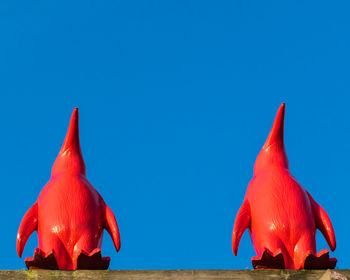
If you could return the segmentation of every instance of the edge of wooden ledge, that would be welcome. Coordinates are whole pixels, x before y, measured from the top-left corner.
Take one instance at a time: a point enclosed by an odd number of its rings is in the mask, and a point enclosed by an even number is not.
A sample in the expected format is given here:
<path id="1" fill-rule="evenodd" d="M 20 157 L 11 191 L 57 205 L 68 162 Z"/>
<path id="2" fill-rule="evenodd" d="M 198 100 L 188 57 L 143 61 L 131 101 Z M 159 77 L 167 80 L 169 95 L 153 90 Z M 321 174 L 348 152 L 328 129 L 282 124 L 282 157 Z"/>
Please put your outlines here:
<path id="1" fill-rule="evenodd" d="M 322 270 L 253 270 L 245 269 L 239 270 L 217 269 L 199 269 L 158 270 L 77 270 L 73 271 L 61 270 L 0 270 L 0 280 L 7 279 L 13 280 L 26 279 L 84 279 L 88 280 L 93 279 L 103 279 L 108 280 L 112 279 L 121 280 L 149 280 L 153 279 L 158 280 L 188 280 L 192 279 L 209 280 L 219 280 L 232 279 L 251 280 L 274 279 L 290 279 L 311 280 L 316 279 L 325 280 L 336 279 L 343 280 L 350 279 L 350 269 Z"/>

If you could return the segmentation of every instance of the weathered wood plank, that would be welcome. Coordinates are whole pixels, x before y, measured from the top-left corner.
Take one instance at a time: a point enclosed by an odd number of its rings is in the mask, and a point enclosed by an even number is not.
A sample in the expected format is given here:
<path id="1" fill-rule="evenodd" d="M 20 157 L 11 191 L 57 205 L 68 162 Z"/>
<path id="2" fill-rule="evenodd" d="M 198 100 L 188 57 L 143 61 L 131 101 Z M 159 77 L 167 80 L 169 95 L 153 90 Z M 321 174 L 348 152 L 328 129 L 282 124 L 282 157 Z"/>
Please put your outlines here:
<path id="1" fill-rule="evenodd" d="M 17 270 L 0 270 L 0 280 L 6 279 L 13 280 L 31 280 L 36 279 L 40 280 L 45 279 L 61 279 L 65 280 L 72 279 L 77 280 L 84 279 L 88 280 L 92 279 L 103 280 L 177 280 L 226 280 L 230 279 L 235 280 L 259 280 L 268 279 L 313 280 L 320 279 L 324 280 L 335 279 L 341 280 L 350 279 L 350 270 L 262 270 L 118 270 L 96 271 L 89 270 L 69 271 L 35 270 L 37 271 Z"/>

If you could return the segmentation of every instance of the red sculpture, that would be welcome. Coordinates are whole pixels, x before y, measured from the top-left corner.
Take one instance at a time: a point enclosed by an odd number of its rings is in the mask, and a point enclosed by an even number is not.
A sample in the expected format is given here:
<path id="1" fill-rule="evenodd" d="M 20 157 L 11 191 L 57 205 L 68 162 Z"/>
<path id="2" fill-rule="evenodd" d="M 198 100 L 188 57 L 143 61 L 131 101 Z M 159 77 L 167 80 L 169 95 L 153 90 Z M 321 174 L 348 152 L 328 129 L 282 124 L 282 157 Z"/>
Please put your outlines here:
<path id="1" fill-rule="evenodd" d="M 66 270 L 83 269 L 108 269 L 110 257 L 101 257 L 101 249 L 103 232 L 105 228 L 112 237 L 117 252 L 120 248 L 120 237 L 116 220 L 112 211 L 105 203 L 101 196 L 92 186 L 86 178 L 85 166 L 81 152 L 79 138 L 78 115 L 78 109 L 74 108 L 65 140 L 52 169 L 51 178 L 39 195 L 37 202 L 27 211 L 20 225 L 17 236 L 17 253 L 21 258 L 25 244 L 32 232 L 37 231 L 39 246 L 35 250 L 33 258 L 26 258 L 25 262 L 28 269 L 62 269 Z"/>
<path id="2" fill-rule="evenodd" d="M 336 241 L 334 231 L 328 215 L 323 209 L 312 197 L 296 180 L 289 171 L 289 165 L 284 146 L 284 120 L 285 104 L 283 103 L 280 107 L 270 133 L 255 162 L 253 179 L 249 183 L 244 201 L 237 214 L 232 237 L 232 246 L 234 254 L 237 255 L 239 243 L 244 231 L 248 228 L 250 232 L 253 245 L 258 256 L 252 258 L 252 264 L 254 268 L 318 269 L 334 268 L 337 262 L 336 258 L 329 258 L 329 251 L 325 249 L 316 254 L 316 242 L 315 237 L 316 229 L 320 230 L 324 236 L 331 250 L 334 251 L 336 247 Z"/>

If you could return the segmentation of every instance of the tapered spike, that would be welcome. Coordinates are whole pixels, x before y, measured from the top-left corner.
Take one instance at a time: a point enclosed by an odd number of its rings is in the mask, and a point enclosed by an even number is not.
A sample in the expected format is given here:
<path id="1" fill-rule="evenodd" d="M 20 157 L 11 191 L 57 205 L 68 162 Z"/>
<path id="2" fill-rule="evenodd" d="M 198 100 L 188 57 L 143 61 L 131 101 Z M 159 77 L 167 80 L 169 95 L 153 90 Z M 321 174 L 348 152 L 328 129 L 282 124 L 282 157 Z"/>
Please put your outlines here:
<path id="1" fill-rule="evenodd" d="M 282 103 L 280 106 L 275 118 L 272 128 L 266 141 L 263 147 L 263 149 L 265 149 L 274 144 L 276 144 L 284 147 L 284 123 L 285 107 L 285 103 Z"/>
<path id="2" fill-rule="evenodd" d="M 265 143 L 256 160 L 254 168 L 254 173 L 256 173 L 262 169 L 267 168 L 273 166 L 277 166 L 288 169 L 289 167 L 288 159 L 285 151 L 284 142 L 284 121 L 285 107 L 285 103 L 282 103 L 280 106 L 275 118 L 272 128 Z"/>
<path id="3" fill-rule="evenodd" d="M 70 149 L 75 152 L 80 153 L 81 153 L 80 147 L 79 132 L 79 115 L 78 108 L 75 108 L 73 111 L 68 129 L 63 145 L 62 145 L 60 153 L 64 153 L 66 150 Z"/>
<path id="4" fill-rule="evenodd" d="M 86 170 L 85 169 L 85 164 L 82 155 L 80 146 L 79 133 L 79 119 L 78 108 L 75 108 L 73 111 L 67 133 L 64 142 L 60 151 L 53 166 L 52 171 L 52 175 L 62 172 L 76 172 L 80 173 L 85 174 Z"/>

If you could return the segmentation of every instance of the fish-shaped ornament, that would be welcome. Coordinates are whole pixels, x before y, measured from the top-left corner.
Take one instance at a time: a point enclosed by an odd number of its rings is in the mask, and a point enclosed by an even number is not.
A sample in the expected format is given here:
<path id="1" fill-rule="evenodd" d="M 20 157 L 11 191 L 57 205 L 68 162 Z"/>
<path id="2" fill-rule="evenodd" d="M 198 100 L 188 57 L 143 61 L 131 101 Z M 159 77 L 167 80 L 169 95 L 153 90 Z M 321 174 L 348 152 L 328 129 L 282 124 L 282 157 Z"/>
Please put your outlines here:
<path id="1" fill-rule="evenodd" d="M 51 177 L 49 181 L 41 191 L 35 204 L 27 211 L 22 220 L 17 235 L 17 254 L 21 257 L 26 243 L 29 237 L 35 230 L 37 233 L 39 246 L 35 249 L 33 258 L 26 258 L 25 263 L 28 269 L 59 269 L 64 270 L 87 269 L 108 269 L 110 258 L 101 256 L 101 249 L 103 232 L 105 228 L 112 238 L 116 251 L 120 250 L 120 237 L 117 223 L 113 213 L 93 186 L 87 181 L 85 165 L 80 148 L 78 118 L 78 109 L 74 108 L 66 137 L 62 147 L 52 168 Z"/>
<path id="2" fill-rule="evenodd" d="M 234 254 L 237 255 L 239 243 L 243 233 L 248 227 L 257 256 L 252 258 L 252 264 L 255 269 L 273 268 L 286 269 L 323 269 L 334 268 L 337 262 L 336 258 L 329 258 L 329 252 L 326 248 L 317 253 L 315 236 L 317 228 L 321 231 L 332 251 L 336 248 L 335 234 L 330 220 L 326 212 L 298 182 L 289 171 L 289 165 L 284 146 L 284 122 L 285 104 L 283 103 L 280 107 L 269 135 L 255 162 L 254 175 L 248 186 L 244 201 L 237 214 L 232 235 L 232 246 Z"/>

